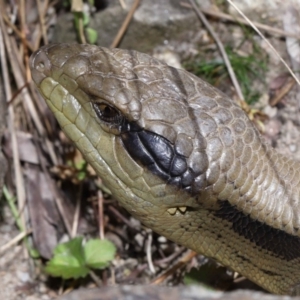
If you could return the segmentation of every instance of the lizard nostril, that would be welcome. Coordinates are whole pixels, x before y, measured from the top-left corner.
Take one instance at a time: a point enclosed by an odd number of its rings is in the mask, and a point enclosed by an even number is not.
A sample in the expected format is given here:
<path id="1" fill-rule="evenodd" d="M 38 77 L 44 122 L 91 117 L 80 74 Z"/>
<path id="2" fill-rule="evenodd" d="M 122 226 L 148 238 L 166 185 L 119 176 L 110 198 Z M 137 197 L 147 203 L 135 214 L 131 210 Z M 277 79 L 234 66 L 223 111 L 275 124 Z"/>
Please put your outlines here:
<path id="1" fill-rule="evenodd" d="M 36 66 L 36 70 L 40 72 L 43 72 L 45 68 L 45 64 L 42 62 L 38 63 Z"/>
<path id="2" fill-rule="evenodd" d="M 47 55 L 46 52 L 40 49 L 32 54 L 30 61 L 31 74 L 34 81 L 39 85 L 43 79 L 49 76 L 51 71 L 51 64 Z"/>

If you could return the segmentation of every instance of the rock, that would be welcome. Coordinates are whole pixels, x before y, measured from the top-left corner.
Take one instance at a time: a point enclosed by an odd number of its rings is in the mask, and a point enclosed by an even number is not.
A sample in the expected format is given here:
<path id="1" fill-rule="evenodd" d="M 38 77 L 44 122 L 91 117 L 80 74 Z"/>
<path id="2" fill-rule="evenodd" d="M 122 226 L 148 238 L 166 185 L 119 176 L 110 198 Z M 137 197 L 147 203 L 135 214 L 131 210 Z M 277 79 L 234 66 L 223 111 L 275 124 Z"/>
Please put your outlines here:
<path id="1" fill-rule="evenodd" d="M 185 7 L 181 6 L 179 0 L 166 0 L 164 1 L 156 0 L 150 1 L 141 1 L 139 6 L 135 13 L 131 22 L 119 46 L 120 48 L 133 49 L 143 52 L 149 52 L 157 45 L 168 42 L 170 40 L 189 40 L 190 36 L 186 33 L 193 31 L 195 35 L 201 26 L 201 24 L 193 10 Z M 96 12 L 91 18 L 89 26 L 98 31 L 98 40 L 97 44 L 102 46 L 109 47 L 114 39 L 126 16 L 134 0 L 126 0 L 126 11 L 120 6 L 119 1 L 110 1 L 109 5 L 106 9 Z M 53 42 L 76 42 L 76 35 L 73 22 L 73 15 L 70 13 L 58 17 L 57 24 L 54 33 Z"/>
<path id="2" fill-rule="evenodd" d="M 218 291 L 212 291 L 200 286 L 178 287 L 145 286 L 114 286 L 112 287 L 104 287 L 100 289 L 79 289 L 57 299 L 60 300 L 79 300 L 83 299 L 88 300 L 113 300 L 118 299 L 129 300 L 170 300 L 168 299 L 177 300 L 207 300 L 211 299 L 218 300 L 286 300 L 292 299 L 295 300 L 300 299 L 299 297 L 278 296 L 245 290 L 236 291 L 236 292 L 225 293 Z"/>

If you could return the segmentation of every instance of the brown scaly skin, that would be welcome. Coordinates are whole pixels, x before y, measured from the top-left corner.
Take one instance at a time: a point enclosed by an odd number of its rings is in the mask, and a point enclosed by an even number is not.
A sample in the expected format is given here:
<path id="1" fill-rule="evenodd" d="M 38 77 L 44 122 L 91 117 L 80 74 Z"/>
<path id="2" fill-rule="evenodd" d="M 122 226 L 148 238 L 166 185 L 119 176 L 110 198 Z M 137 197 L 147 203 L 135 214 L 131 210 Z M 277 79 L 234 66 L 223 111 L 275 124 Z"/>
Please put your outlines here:
<path id="1" fill-rule="evenodd" d="M 127 50 L 109 49 L 89 45 L 58 44 L 43 47 L 31 56 L 31 69 L 33 80 L 63 129 L 103 180 L 118 201 L 133 215 L 147 226 L 167 238 L 214 259 L 240 273 L 271 292 L 281 294 L 298 294 L 300 279 L 300 222 L 299 217 L 300 163 L 284 157 L 265 144 L 245 113 L 230 99 L 213 87 L 186 71 L 174 69 L 145 54 Z M 153 154 L 146 158 L 138 153 L 138 149 Z M 149 157 L 156 162 L 150 166 L 148 161 Z"/>

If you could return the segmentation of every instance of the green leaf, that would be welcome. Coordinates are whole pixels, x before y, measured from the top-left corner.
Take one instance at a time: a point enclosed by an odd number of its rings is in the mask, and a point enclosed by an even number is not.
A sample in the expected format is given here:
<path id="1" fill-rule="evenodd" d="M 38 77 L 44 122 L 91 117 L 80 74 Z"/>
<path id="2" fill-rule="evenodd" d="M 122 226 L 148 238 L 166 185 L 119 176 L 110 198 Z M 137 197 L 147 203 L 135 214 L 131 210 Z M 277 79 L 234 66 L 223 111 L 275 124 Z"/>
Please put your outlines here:
<path id="1" fill-rule="evenodd" d="M 87 166 L 88 166 L 86 161 L 85 160 L 81 160 L 81 161 L 75 163 L 75 167 L 77 171 L 78 170 L 77 176 L 78 180 L 83 181 L 87 176 Z"/>
<path id="2" fill-rule="evenodd" d="M 115 248 L 114 244 L 107 240 L 94 239 L 90 239 L 84 246 L 84 254 L 87 267 L 88 266 L 91 268 L 102 269 L 108 266 L 110 262 L 114 259 L 116 251 L 116 246 Z"/>
<path id="3" fill-rule="evenodd" d="M 32 249 L 29 249 L 29 253 L 32 258 L 36 259 L 40 257 L 40 254 L 38 250 L 34 248 L 30 248 Z"/>
<path id="4" fill-rule="evenodd" d="M 78 180 L 83 181 L 87 176 L 86 172 L 78 172 L 77 176 Z"/>
<path id="5" fill-rule="evenodd" d="M 97 40 L 98 36 L 97 31 L 89 27 L 88 27 L 85 29 L 88 41 L 91 44 L 95 44 Z"/>
<path id="6" fill-rule="evenodd" d="M 83 159 L 75 163 L 75 168 L 80 171 L 82 171 L 86 170 L 87 166 L 87 162 Z"/>
<path id="7" fill-rule="evenodd" d="M 55 248 L 53 257 L 47 264 L 45 270 L 47 273 L 55 277 L 61 277 L 65 279 L 74 278 L 84 277 L 89 273 L 89 269 L 85 264 L 84 254 L 82 246 L 82 242 L 83 238 L 81 237 L 77 237 L 68 242 L 60 244 Z"/>

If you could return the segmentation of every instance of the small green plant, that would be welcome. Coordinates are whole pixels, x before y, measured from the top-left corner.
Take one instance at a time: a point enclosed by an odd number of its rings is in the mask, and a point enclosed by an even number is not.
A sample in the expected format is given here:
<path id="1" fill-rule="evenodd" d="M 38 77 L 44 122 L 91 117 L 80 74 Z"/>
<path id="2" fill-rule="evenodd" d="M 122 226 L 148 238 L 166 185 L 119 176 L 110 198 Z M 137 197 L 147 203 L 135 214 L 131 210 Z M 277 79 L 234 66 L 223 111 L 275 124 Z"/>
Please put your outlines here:
<path id="1" fill-rule="evenodd" d="M 25 231 L 25 229 L 22 224 L 19 211 L 16 205 L 16 198 L 10 194 L 10 193 L 7 187 L 4 184 L 3 191 L 2 189 L 4 200 L 5 198 L 7 202 L 13 216 L 15 220 L 15 222 L 19 230 L 24 233 Z M 25 245 L 29 253 L 32 258 L 39 258 L 40 256 L 39 252 L 35 249 L 29 241 L 26 235 L 25 234 L 24 239 Z"/>
<path id="2" fill-rule="evenodd" d="M 104 269 L 109 265 L 115 256 L 116 250 L 115 246 L 109 240 L 92 239 L 84 243 L 83 241 L 83 237 L 76 237 L 68 242 L 59 244 L 54 250 L 54 255 L 52 259 L 48 261 L 45 270 L 48 274 L 54 277 L 61 277 L 65 279 L 69 279 L 71 278 L 76 279 L 80 277 L 86 277 L 90 273 L 91 269 Z"/>
<path id="3" fill-rule="evenodd" d="M 81 0 L 77 1 L 73 0 L 63 0 L 62 2 L 63 6 L 67 9 L 71 8 L 74 18 L 74 22 L 78 37 L 81 43 L 86 43 L 87 38 L 87 42 L 91 44 L 95 44 L 97 40 L 98 36 L 98 35 L 97 31 L 89 26 L 90 20 L 90 12 L 87 11 L 83 9 L 83 6 L 84 2 L 88 4 L 90 8 L 94 7 L 96 1 L 92 0 L 87 0 L 85 1 Z"/>
<path id="4" fill-rule="evenodd" d="M 97 40 L 98 36 L 97 31 L 89 26 L 90 21 L 90 17 L 87 13 L 83 12 L 73 12 L 74 17 L 75 27 L 77 31 L 79 36 L 80 36 L 80 23 L 82 19 L 82 23 L 84 30 L 88 43 L 93 44 L 95 44 Z"/>
<path id="5" fill-rule="evenodd" d="M 82 159 L 78 161 L 73 163 L 73 165 L 76 171 L 75 174 L 77 178 L 79 181 L 83 181 L 84 179 L 88 178 L 89 174 L 88 169 L 88 163 L 83 159 Z M 72 168 L 72 162 L 70 161 L 68 163 Z"/>
<path id="6" fill-rule="evenodd" d="M 253 53 L 246 55 L 241 55 L 228 46 L 225 48 L 233 69 L 236 75 L 237 79 L 241 86 L 241 88 L 247 103 L 250 104 L 255 103 L 259 98 L 259 92 L 253 88 L 253 81 L 256 79 L 260 79 L 264 83 L 264 74 L 266 70 L 266 59 L 261 55 L 260 50 L 254 47 Z M 198 60 L 184 64 L 185 68 L 196 75 L 202 77 L 213 85 L 217 85 L 224 80 L 229 78 L 227 68 L 222 60 L 212 60 L 208 61 L 204 59 L 198 59 Z"/>

